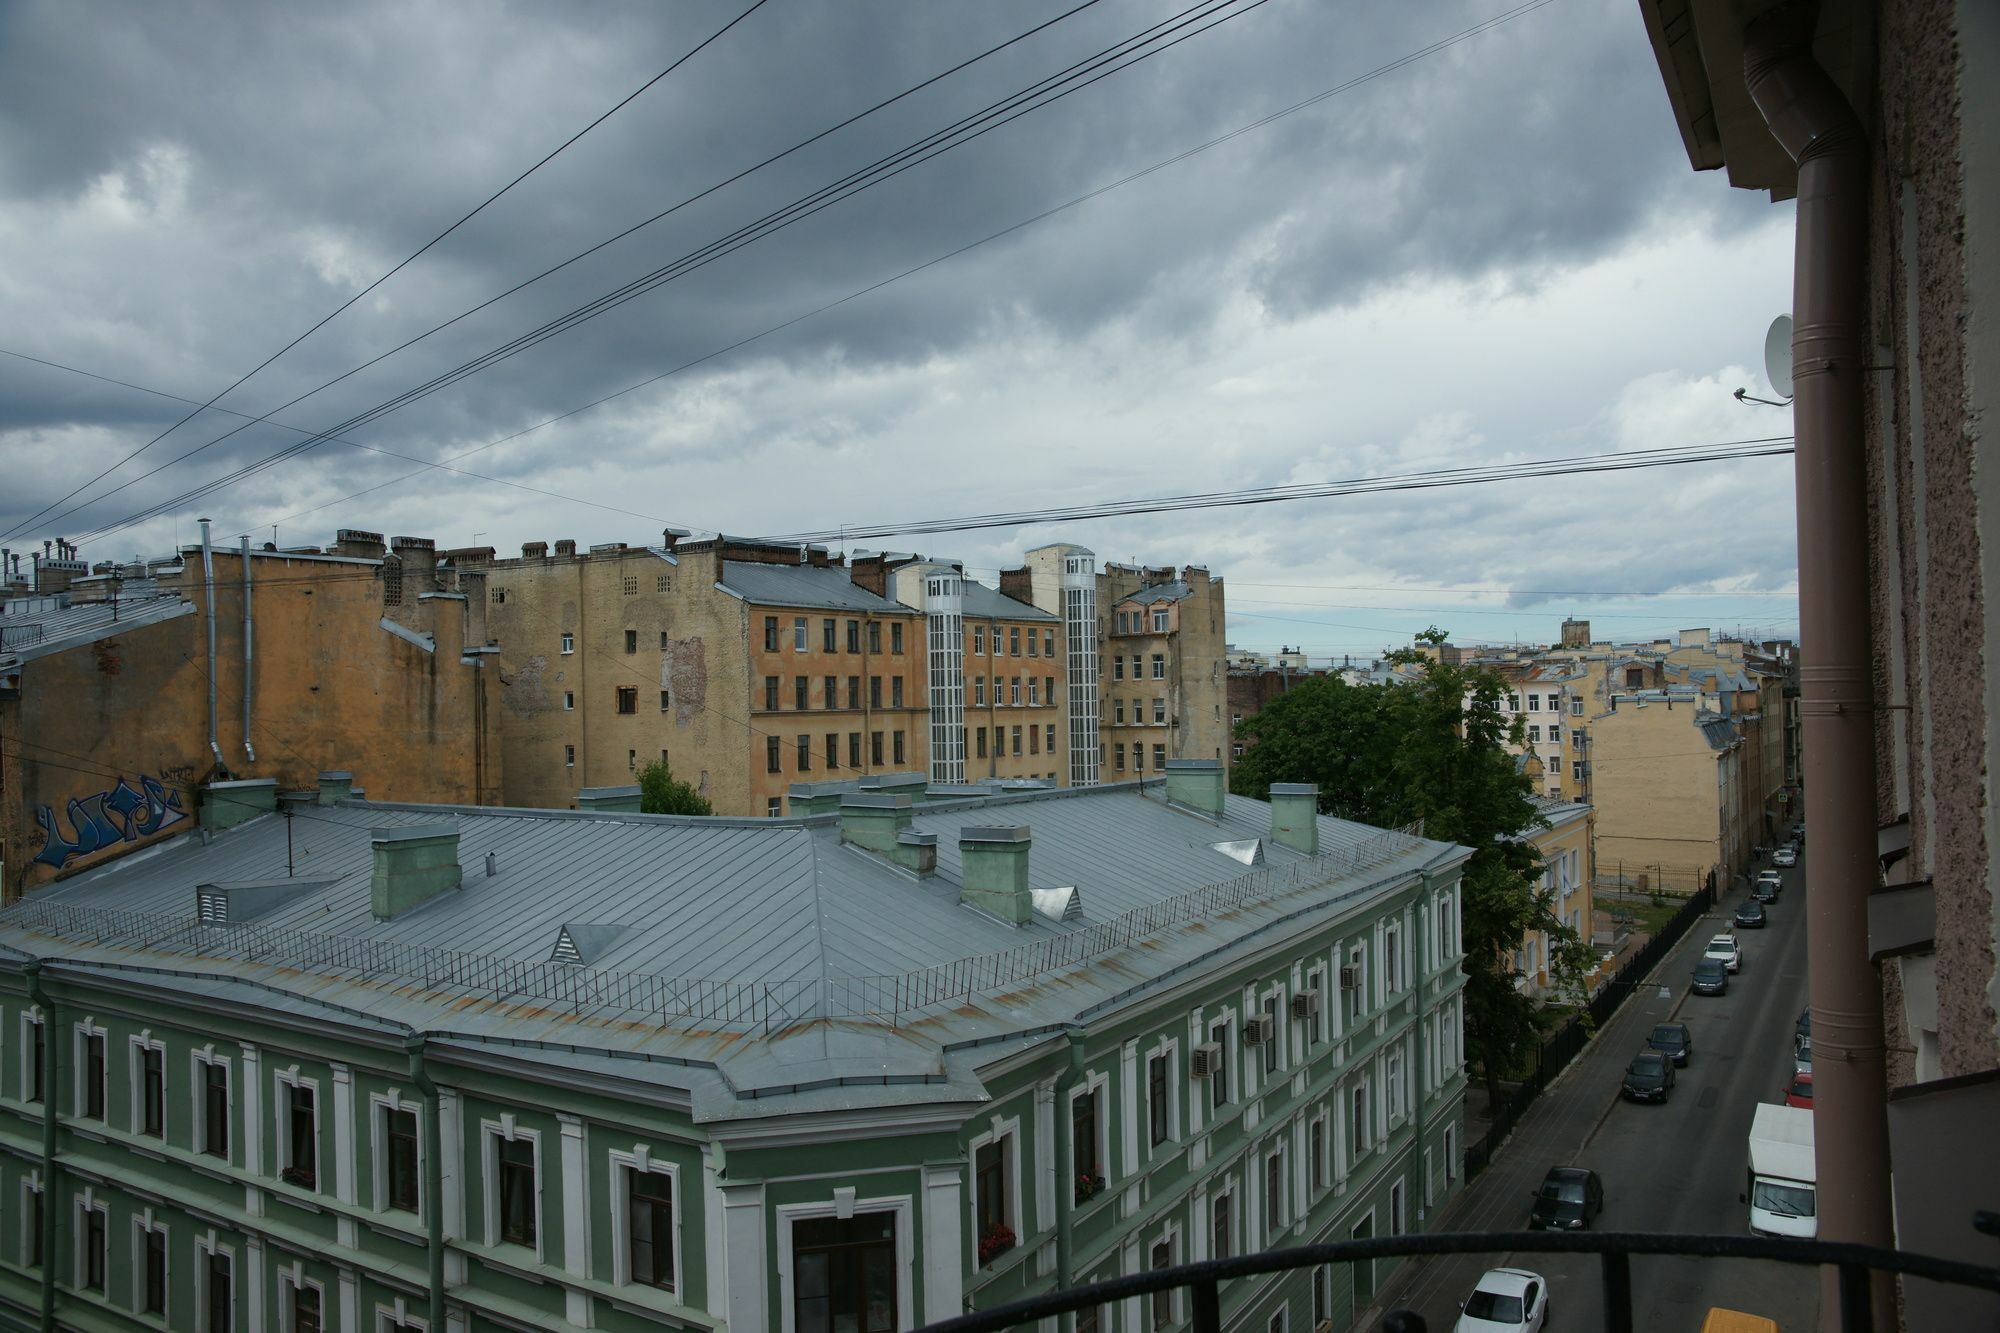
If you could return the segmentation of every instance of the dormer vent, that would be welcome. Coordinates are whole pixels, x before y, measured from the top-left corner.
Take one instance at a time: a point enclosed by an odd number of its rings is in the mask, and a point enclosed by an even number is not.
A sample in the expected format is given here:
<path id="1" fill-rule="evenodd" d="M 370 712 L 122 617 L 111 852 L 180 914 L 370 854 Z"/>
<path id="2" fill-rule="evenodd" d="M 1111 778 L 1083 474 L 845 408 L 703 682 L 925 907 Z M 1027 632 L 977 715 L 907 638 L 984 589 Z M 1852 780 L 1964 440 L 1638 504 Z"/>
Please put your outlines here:
<path id="1" fill-rule="evenodd" d="M 1080 922 L 1084 919 L 1080 889 L 1074 886 L 1051 888 L 1030 888 L 1029 895 L 1032 909 L 1038 914 L 1052 921 L 1061 923 Z"/>
<path id="2" fill-rule="evenodd" d="M 1209 844 L 1212 849 L 1246 866 L 1256 866 L 1266 863 L 1262 839 L 1242 840 L 1222 841 Z"/>

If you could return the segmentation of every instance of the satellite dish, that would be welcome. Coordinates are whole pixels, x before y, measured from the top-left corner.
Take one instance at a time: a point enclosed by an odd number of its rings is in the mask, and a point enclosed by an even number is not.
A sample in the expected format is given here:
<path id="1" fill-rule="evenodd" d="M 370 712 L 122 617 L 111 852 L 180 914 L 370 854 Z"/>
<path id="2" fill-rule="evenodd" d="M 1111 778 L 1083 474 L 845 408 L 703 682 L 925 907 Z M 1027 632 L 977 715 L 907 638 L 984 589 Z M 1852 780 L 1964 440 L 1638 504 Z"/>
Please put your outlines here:
<path id="1" fill-rule="evenodd" d="M 1764 363 L 1769 383 L 1779 396 L 1789 399 L 1794 396 L 1793 377 L 1793 318 L 1788 315 L 1780 315 L 1774 319 L 1767 333 L 1764 350 Z"/>

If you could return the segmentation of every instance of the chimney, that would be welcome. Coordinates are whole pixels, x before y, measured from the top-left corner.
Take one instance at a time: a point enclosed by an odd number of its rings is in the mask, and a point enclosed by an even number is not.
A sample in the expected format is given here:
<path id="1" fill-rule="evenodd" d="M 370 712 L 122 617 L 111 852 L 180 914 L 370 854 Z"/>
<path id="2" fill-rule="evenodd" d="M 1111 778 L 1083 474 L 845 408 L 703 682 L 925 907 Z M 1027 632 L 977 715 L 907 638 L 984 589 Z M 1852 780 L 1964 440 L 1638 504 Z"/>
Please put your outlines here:
<path id="1" fill-rule="evenodd" d="M 558 539 L 555 544 L 555 552 L 558 557 L 574 558 L 576 554 L 576 543 L 574 539 Z"/>
<path id="2" fill-rule="evenodd" d="M 960 902 L 1011 924 L 1026 924 L 1032 912 L 1029 878 L 1030 828 L 1024 825 L 997 827 L 967 827 L 960 830 L 961 876 Z"/>
<path id="3" fill-rule="evenodd" d="M 320 805 L 333 805 L 352 798 L 353 789 L 353 774 L 349 771 L 323 771 L 318 774 L 317 780 L 318 790 L 316 803 Z"/>
<path id="4" fill-rule="evenodd" d="M 366 558 L 381 558 L 387 550 L 383 535 L 379 533 L 352 529 L 339 529 L 336 534 L 336 538 L 330 553 L 335 555 Z"/>
<path id="5" fill-rule="evenodd" d="M 1023 603 L 1034 604 L 1033 570 L 1026 566 L 1020 568 L 1000 571 L 998 585 L 1001 594 Z"/>
<path id="6" fill-rule="evenodd" d="M 1278 844 L 1309 856 L 1316 856 L 1319 851 L 1317 817 L 1318 785 L 1309 783 L 1273 783 L 1269 791 L 1273 840 Z"/>
<path id="7" fill-rule="evenodd" d="M 371 914 L 378 920 L 390 920 L 446 892 L 459 889 L 463 874 L 458 862 L 459 831 L 455 821 L 437 823 L 372 830 L 371 839 L 373 866 L 371 885 Z"/>
<path id="8" fill-rule="evenodd" d="M 859 789 L 864 792 L 893 795 L 905 795 L 914 800 L 922 799 L 928 785 L 928 778 L 923 772 L 905 771 L 864 775 L 858 781 Z"/>
<path id="9" fill-rule="evenodd" d="M 932 833 L 921 833 L 913 830 L 913 799 L 908 793 L 850 792 L 839 797 L 840 840 L 874 854 L 898 866 L 924 876 L 935 873 L 937 837 Z"/>
<path id="10" fill-rule="evenodd" d="M 578 809 L 590 811 L 638 813 L 642 811 L 641 787 L 636 785 L 584 788 L 578 792 Z"/>
<path id="11" fill-rule="evenodd" d="M 1710 631 L 1706 628 L 1695 628 L 1679 630 L 1678 639 L 1678 646 L 1683 647 L 1704 647 L 1710 645 Z"/>
<path id="12" fill-rule="evenodd" d="M 1220 761 L 1211 759 L 1169 759 L 1166 764 L 1167 798 L 1170 804 L 1177 805 L 1218 820 L 1223 812 L 1224 776 Z"/>
<path id="13" fill-rule="evenodd" d="M 522 559 L 543 559 L 547 557 L 549 550 L 548 542 L 538 541 L 523 543 L 521 550 Z"/>
<path id="14" fill-rule="evenodd" d="M 851 581 L 856 585 L 879 596 L 886 597 L 888 563 L 885 555 L 878 553 L 870 555 L 853 557 L 849 565 Z"/>
<path id="15" fill-rule="evenodd" d="M 434 540 L 427 538 L 396 536 L 391 539 L 391 551 L 403 561 L 403 579 L 406 595 L 435 591 L 438 585 L 437 555 Z"/>
<path id="16" fill-rule="evenodd" d="M 228 829 L 263 814 L 274 812 L 277 807 L 276 779 L 270 778 L 210 782 L 203 786 L 198 820 L 202 828 L 212 831 Z"/>

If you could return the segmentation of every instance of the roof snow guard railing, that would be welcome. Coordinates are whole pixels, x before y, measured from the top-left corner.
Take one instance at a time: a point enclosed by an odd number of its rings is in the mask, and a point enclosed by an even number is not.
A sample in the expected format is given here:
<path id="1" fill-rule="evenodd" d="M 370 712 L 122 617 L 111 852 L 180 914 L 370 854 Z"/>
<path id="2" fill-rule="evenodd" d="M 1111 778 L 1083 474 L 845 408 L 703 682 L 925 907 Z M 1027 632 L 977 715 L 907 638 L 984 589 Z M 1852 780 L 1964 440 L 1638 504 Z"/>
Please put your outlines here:
<path id="1" fill-rule="evenodd" d="M 669 977 L 545 961 L 510 959 L 443 948 L 279 927 L 204 923 L 197 917 L 130 911 L 31 899 L 0 912 L 0 928 L 53 939 L 218 960 L 236 960 L 417 985 L 427 992 L 483 995 L 494 1001 L 530 1000 L 569 1005 L 577 1015 L 586 1010 L 644 1014 L 664 1024 L 713 1023 L 774 1031 L 815 1017 L 889 1020 L 1021 983 L 1091 960 L 1173 926 L 1203 920 L 1382 864 L 1422 844 L 1408 835 L 1391 829 L 1349 847 L 1282 866 L 1271 866 L 1014 949 L 897 975 L 793 979 L 767 983 Z M 1376 887 L 1365 883 L 1321 902 L 1322 906 L 1348 901 Z"/>

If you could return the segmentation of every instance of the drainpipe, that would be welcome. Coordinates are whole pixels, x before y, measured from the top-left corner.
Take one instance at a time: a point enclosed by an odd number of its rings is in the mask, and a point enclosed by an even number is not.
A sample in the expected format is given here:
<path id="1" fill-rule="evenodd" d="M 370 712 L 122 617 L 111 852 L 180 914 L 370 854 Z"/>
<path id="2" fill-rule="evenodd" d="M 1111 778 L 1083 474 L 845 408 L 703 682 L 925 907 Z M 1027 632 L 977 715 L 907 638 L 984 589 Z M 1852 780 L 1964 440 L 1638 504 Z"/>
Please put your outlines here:
<path id="1" fill-rule="evenodd" d="M 437 1087 L 428 1074 L 424 1059 L 425 1036 L 413 1032 L 404 1039 L 412 1080 L 426 1099 L 426 1112 L 423 1117 L 424 1177 L 422 1184 L 428 1270 L 426 1329 L 437 1331 L 446 1330 L 445 1309 L 444 1246 L 442 1200 L 441 1098 Z"/>
<path id="2" fill-rule="evenodd" d="M 1802 641 L 1813 650 L 1801 672 L 1806 814 L 1814 835 L 1813 891 L 1808 903 L 1809 991 L 1814 1021 L 1817 1184 L 1820 1240 L 1894 1247 L 1880 978 L 1868 959 L 1867 896 L 1875 886 L 1874 721 L 1863 416 L 1869 149 L 1858 120 L 1835 83 L 1810 54 L 1818 6 L 1786 5 L 1751 24 L 1744 33 L 1746 86 L 1773 135 L 1798 164 L 1794 298 L 1795 462 Z M 1894 1286 L 1878 1273 L 1872 1291 L 1877 1326 L 1894 1327 Z M 1838 1276 L 1829 1267 L 1822 1278 L 1821 1328 L 1839 1325 Z"/>
<path id="3" fill-rule="evenodd" d="M 218 730 L 216 670 L 217 640 L 213 554 L 211 539 L 211 521 L 205 517 L 200 519 L 202 557 L 205 597 L 207 697 L 208 707 L 208 745 L 218 767 L 227 772 L 218 744 Z"/>
<path id="4" fill-rule="evenodd" d="M 252 742 L 253 656 L 252 584 L 250 539 L 247 534 L 241 537 L 243 624 L 242 630 L 243 648 L 243 747 L 249 762 L 255 765 L 256 757 Z"/>
<path id="5" fill-rule="evenodd" d="M 56 1037 L 55 1010 L 42 984 L 42 960 L 30 959 L 23 968 L 30 1000 L 39 1008 L 42 1016 L 43 1058 L 42 1140 L 41 1147 L 41 1236 L 40 1311 L 39 1326 L 43 1333 L 53 1333 L 57 1326 L 55 1315 L 59 1202 L 61 1192 L 56 1183 L 57 1157 L 60 1041 Z"/>
<path id="6" fill-rule="evenodd" d="M 1081 1029 L 1071 1028 L 1066 1031 L 1068 1061 L 1055 1083 L 1055 1151 L 1057 1178 L 1055 1194 L 1056 1210 L 1056 1250 L 1054 1290 L 1062 1291 L 1074 1286 L 1073 1235 L 1076 1177 L 1074 1169 L 1073 1124 L 1067 1105 L 1067 1095 L 1083 1075 L 1085 1063 L 1084 1038 Z M 1074 1331 L 1074 1313 L 1059 1316 L 1058 1331 Z"/>

